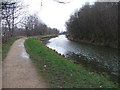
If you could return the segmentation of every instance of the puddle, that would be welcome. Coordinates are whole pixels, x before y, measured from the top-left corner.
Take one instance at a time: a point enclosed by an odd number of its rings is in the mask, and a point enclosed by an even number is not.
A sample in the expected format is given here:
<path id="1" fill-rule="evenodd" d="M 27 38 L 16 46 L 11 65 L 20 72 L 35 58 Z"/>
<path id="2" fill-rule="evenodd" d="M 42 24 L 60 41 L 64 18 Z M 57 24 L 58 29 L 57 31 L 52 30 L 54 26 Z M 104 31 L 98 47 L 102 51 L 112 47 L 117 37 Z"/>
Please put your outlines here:
<path id="1" fill-rule="evenodd" d="M 17 46 L 22 47 L 24 47 L 24 45 L 25 44 L 21 43 Z"/>
<path id="2" fill-rule="evenodd" d="M 22 49 L 21 52 L 20 56 L 26 60 L 27 59 L 29 59 L 29 53 L 28 55 L 25 49 L 24 44 L 23 42 L 22 42 L 18 44 L 18 48 L 19 47 Z"/>
<path id="3" fill-rule="evenodd" d="M 26 59 L 29 59 L 29 55 L 27 54 L 25 50 L 23 51 L 22 52 L 21 56 Z"/>

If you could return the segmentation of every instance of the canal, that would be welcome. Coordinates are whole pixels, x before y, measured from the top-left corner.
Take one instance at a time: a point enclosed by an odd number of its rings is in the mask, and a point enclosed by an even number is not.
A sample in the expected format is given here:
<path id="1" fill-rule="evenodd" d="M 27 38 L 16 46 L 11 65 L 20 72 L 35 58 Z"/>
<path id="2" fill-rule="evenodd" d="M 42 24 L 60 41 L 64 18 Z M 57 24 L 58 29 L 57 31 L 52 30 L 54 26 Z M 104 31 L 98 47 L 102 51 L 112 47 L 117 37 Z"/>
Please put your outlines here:
<path id="1" fill-rule="evenodd" d="M 120 51 L 116 49 L 106 47 L 91 45 L 92 44 L 79 43 L 68 40 L 65 35 L 58 35 L 60 36 L 50 39 L 46 45 L 48 47 L 54 50 L 55 50 L 62 55 L 63 55 L 70 60 L 77 64 L 80 64 L 86 67 L 87 67 L 87 70 L 89 67 L 89 70 L 94 71 L 98 73 L 102 73 L 106 74 L 105 73 L 109 74 L 112 78 L 110 79 L 117 81 L 119 77 L 119 69 L 120 71 L 119 64 L 120 56 L 118 56 L 118 53 L 120 53 Z"/>

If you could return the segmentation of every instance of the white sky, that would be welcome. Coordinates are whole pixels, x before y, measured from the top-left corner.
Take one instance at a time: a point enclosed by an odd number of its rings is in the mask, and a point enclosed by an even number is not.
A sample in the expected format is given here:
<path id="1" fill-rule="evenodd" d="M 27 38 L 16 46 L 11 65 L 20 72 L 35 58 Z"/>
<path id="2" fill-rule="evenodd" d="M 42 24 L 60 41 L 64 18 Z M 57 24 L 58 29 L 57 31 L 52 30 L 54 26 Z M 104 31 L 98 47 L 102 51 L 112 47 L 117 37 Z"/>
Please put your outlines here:
<path id="1" fill-rule="evenodd" d="M 72 13 L 74 13 L 75 10 L 80 8 L 86 1 L 93 2 L 97 0 L 68 0 L 66 1 L 71 1 L 71 2 L 66 4 L 62 4 L 58 3 L 53 0 L 42 0 L 42 8 L 41 5 L 41 0 L 25 0 L 23 1 L 29 5 L 29 9 L 28 7 L 30 13 L 37 13 L 41 20 L 47 25 L 52 28 L 56 28 L 60 30 L 61 31 L 65 31 L 65 23 L 69 18 Z M 65 1 L 67 0 L 63 0 Z"/>

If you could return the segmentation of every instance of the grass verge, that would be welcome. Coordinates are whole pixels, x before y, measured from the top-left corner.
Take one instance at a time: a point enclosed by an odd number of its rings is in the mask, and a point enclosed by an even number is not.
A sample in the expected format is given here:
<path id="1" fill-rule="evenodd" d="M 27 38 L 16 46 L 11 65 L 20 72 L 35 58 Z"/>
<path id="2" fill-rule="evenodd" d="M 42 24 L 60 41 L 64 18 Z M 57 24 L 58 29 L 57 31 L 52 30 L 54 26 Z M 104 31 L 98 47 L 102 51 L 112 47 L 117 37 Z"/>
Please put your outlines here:
<path id="1" fill-rule="evenodd" d="M 22 37 L 14 37 L 10 39 L 7 41 L 7 42 L 2 44 L 2 60 L 4 60 L 7 55 L 8 51 L 9 51 L 10 47 L 14 42 L 15 41 L 20 38 Z"/>
<path id="2" fill-rule="evenodd" d="M 45 35 L 33 36 L 29 38 L 36 39 L 45 38 L 59 36 L 57 34 L 53 34 L 51 35 Z"/>
<path id="3" fill-rule="evenodd" d="M 78 66 L 59 55 L 57 53 L 43 45 L 42 43 L 36 40 L 31 39 L 27 39 L 25 42 L 25 47 L 30 56 L 30 57 L 32 61 L 35 65 L 39 71 L 49 83 L 52 89 L 53 88 L 117 88 L 117 84 L 116 86 L 113 82 L 107 80 L 107 78 L 106 78 L 102 75 L 96 74 L 98 73 L 91 72 L 83 67 L 79 65 L 80 66 Z"/>

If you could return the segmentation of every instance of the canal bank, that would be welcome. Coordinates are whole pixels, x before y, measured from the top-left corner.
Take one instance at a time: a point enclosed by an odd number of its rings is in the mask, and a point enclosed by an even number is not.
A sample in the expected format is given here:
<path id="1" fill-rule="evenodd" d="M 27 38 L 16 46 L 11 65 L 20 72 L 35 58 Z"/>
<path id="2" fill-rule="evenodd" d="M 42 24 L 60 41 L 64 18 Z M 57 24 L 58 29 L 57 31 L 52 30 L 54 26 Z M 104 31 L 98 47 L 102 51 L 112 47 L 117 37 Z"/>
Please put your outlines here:
<path id="1" fill-rule="evenodd" d="M 71 35 L 67 34 L 66 37 L 70 40 L 74 42 L 81 43 L 90 44 L 98 46 L 108 47 L 111 48 L 120 49 L 120 47 L 118 43 L 118 41 L 114 42 L 110 42 L 104 41 L 105 42 L 99 41 L 96 40 L 98 39 L 85 40 L 87 39 L 80 39 L 76 37 L 74 37 Z"/>
<path id="2" fill-rule="evenodd" d="M 110 80 L 117 82 L 120 78 L 119 77 L 119 69 L 120 71 L 119 64 L 120 56 L 118 56 L 118 53 L 120 53 L 120 51 L 118 51 L 118 49 L 109 48 L 100 46 L 90 45 L 92 44 L 78 43 L 74 42 L 67 39 L 65 35 L 58 35 L 60 36 L 50 39 L 46 45 L 48 47 L 56 51 L 60 54 L 65 56 L 65 58 L 66 58 L 73 61 L 75 64 L 79 64 L 84 66 L 86 68 L 90 70 L 101 74 L 102 72 L 102 74 L 106 74 L 110 75 Z"/>
<path id="3" fill-rule="evenodd" d="M 66 59 L 62 56 L 50 49 L 45 46 L 40 42 L 36 40 L 31 39 L 27 39 L 29 40 L 26 40 L 25 45 L 26 48 L 28 53 L 30 54 L 30 57 L 35 65 L 38 69 L 48 81 L 51 85 L 51 87 L 60 88 L 92 88 L 113 88 L 117 87 L 114 83 L 110 81 L 105 77 L 103 75 L 92 72 L 91 72 L 80 65 L 79 66 L 70 61 Z"/>

